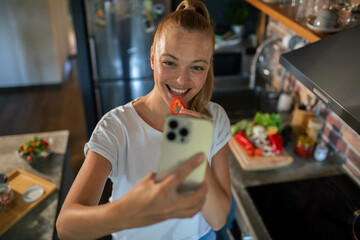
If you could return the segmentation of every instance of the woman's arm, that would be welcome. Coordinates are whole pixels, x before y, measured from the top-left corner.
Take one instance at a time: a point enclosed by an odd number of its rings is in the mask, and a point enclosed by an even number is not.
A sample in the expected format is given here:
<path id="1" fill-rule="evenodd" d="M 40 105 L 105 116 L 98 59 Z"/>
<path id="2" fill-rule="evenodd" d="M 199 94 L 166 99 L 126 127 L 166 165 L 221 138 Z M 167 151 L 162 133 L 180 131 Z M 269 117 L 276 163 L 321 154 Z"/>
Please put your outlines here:
<path id="1" fill-rule="evenodd" d="M 210 167 L 208 163 L 206 174 L 206 178 L 207 186 L 208 190 L 205 203 L 203 208 L 202 213 L 204 217 L 208 223 L 214 230 L 218 230 L 222 228 L 226 223 L 227 217 L 230 211 L 231 207 L 231 187 L 229 174 L 228 157 L 228 146 L 227 144 L 219 150 L 212 158 L 212 166 Z M 179 112 L 183 115 L 198 118 L 205 118 L 202 114 L 188 109 L 184 109 Z"/>
<path id="2" fill-rule="evenodd" d="M 144 226 L 159 222 L 171 218 L 184 218 L 193 216 L 200 211 L 205 201 L 206 191 L 206 186 L 205 182 L 193 195 L 178 195 L 177 188 L 190 172 L 200 164 L 204 159 L 202 154 L 195 155 L 190 160 L 185 163 L 176 171 L 161 182 L 155 184 L 155 173 L 150 173 L 121 198 L 111 203 L 107 203 L 102 205 L 98 205 L 107 178 L 111 170 L 111 165 L 109 161 L 95 152 L 89 150 L 83 165 L 80 170 L 66 198 L 56 223 L 58 234 L 61 239 L 94 239 L 118 231 L 125 229 Z"/>
<path id="3" fill-rule="evenodd" d="M 208 188 L 206 199 L 204 206 L 202 210 L 202 214 L 210 226 L 216 231 L 222 228 L 226 224 L 227 218 L 231 208 L 231 192 L 228 161 L 228 146 L 227 144 L 215 154 L 212 159 L 212 163 L 211 168 L 208 163 L 206 174 L 206 180 Z"/>

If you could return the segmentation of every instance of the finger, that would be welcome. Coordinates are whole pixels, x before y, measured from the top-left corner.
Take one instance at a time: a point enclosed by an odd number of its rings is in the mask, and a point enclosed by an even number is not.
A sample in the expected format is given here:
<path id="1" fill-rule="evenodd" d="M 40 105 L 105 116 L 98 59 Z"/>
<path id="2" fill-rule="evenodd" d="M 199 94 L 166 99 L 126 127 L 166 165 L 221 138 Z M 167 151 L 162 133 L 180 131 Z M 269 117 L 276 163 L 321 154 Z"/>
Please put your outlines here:
<path id="1" fill-rule="evenodd" d="M 195 214 L 201 210 L 205 202 L 206 198 L 207 187 L 205 182 L 203 182 L 199 188 L 195 193 L 188 195 L 183 195 L 179 198 L 178 202 L 179 204 L 177 207 L 180 209 L 182 209 L 180 214 L 182 213 L 188 217 L 190 217 Z"/>
<path id="2" fill-rule="evenodd" d="M 176 170 L 170 175 L 161 182 L 166 185 L 168 184 L 172 187 L 178 186 L 193 170 L 204 162 L 205 158 L 204 154 L 202 153 L 198 153 L 193 156 L 188 160 L 185 162 Z"/>
<path id="3" fill-rule="evenodd" d="M 179 114 L 184 116 L 188 116 L 198 118 L 204 118 L 204 117 L 201 113 L 187 109 L 184 109 L 180 110 Z"/>

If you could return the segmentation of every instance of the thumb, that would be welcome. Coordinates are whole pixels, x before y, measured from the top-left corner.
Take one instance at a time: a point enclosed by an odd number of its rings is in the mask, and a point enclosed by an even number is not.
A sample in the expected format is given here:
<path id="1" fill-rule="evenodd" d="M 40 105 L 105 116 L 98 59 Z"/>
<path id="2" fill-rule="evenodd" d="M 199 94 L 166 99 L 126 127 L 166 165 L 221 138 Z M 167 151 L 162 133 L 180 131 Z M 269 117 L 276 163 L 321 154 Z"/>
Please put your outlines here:
<path id="1" fill-rule="evenodd" d="M 180 184 L 191 172 L 205 161 L 205 157 L 204 153 L 197 153 L 190 158 L 185 162 L 180 165 L 174 172 L 165 179 L 166 182 L 176 186 Z"/>

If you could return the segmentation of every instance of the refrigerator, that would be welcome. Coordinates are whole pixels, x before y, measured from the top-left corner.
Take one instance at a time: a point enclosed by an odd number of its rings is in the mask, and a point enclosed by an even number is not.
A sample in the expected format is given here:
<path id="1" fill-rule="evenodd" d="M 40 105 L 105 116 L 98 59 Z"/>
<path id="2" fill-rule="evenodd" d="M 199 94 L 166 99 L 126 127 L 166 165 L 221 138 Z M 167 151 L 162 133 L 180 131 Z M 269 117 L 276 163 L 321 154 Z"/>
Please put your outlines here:
<path id="1" fill-rule="evenodd" d="M 80 82 L 87 123 L 88 135 L 92 132 L 98 120 L 107 112 L 116 107 L 127 103 L 132 100 L 145 95 L 152 90 L 154 85 L 153 74 L 150 64 L 150 49 L 157 26 L 163 17 L 171 11 L 171 0 L 71 0 L 70 4 L 77 44 L 77 56 Z"/>

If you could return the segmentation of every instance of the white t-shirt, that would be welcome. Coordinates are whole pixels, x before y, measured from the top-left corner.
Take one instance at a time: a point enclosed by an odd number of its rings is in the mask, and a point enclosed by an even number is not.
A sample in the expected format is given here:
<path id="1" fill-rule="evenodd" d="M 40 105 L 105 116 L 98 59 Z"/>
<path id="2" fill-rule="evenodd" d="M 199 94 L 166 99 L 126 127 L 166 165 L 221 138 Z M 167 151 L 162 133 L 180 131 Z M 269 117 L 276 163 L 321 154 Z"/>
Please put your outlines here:
<path id="1" fill-rule="evenodd" d="M 110 202 L 120 198 L 149 173 L 156 171 L 158 155 L 162 133 L 148 125 L 137 113 L 133 106 L 133 101 L 127 104 L 116 108 L 104 115 L 95 128 L 89 141 L 84 147 L 85 155 L 88 149 L 89 149 L 101 155 L 110 161 L 113 170 L 109 176 L 113 184 L 112 195 L 109 200 Z M 192 239 L 197 240 L 209 231 L 210 227 L 200 213 L 191 218 L 181 219 L 171 219 L 148 226 L 121 231 L 113 234 L 113 239 L 129 240 L 158 239 Z M 214 130 L 210 153 L 208 157 L 210 165 L 212 157 L 227 143 L 231 136 L 230 123 L 228 118 L 222 107 L 216 103 L 211 102 L 207 105 L 207 109 L 212 113 L 213 117 Z"/>

